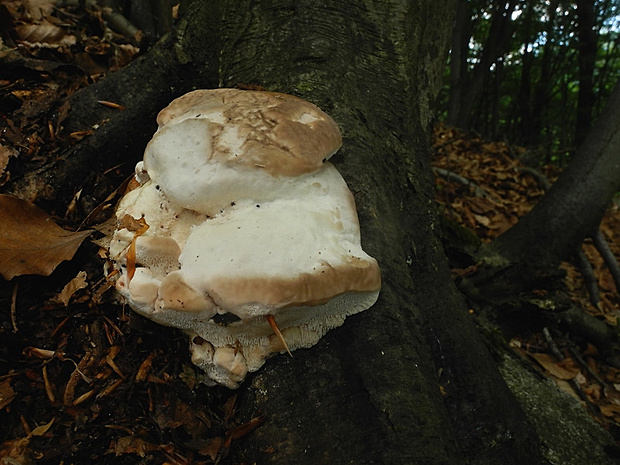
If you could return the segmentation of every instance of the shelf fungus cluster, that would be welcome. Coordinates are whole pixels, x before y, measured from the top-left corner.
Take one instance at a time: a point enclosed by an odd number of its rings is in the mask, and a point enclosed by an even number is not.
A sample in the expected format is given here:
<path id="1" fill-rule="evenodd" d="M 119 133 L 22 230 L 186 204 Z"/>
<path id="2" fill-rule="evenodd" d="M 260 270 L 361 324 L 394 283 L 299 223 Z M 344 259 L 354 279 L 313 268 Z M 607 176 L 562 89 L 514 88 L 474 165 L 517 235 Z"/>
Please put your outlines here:
<path id="1" fill-rule="evenodd" d="M 341 325 L 348 316 L 366 309 L 375 303 L 381 286 L 378 263 L 361 249 L 359 225 L 353 197 L 340 173 L 327 161 L 341 146 L 341 135 L 335 122 L 315 105 L 290 95 L 229 89 L 198 90 L 178 98 L 158 114 L 158 128 L 136 168 L 137 187 L 124 196 L 117 209 L 118 225 L 108 250 L 116 271 L 116 287 L 136 312 L 160 324 L 180 328 L 189 335 L 192 360 L 212 381 L 235 389 L 249 372 L 259 369 L 271 354 L 314 346 L 327 331 Z"/>

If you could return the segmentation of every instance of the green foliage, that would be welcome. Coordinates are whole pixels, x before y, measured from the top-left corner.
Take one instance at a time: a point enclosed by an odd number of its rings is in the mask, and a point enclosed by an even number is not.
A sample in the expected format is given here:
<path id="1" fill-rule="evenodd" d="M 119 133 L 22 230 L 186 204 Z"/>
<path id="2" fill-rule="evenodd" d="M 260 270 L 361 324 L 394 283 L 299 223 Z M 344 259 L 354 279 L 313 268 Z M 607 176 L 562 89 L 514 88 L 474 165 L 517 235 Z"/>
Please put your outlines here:
<path id="1" fill-rule="evenodd" d="M 472 88 L 468 86 L 476 79 L 476 73 L 484 73 L 484 90 L 476 98 L 468 114 L 456 118 L 449 113 L 448 101 L 455 89 L 446 87 L 443 96 L 443 116 L 462 127 L 475 130 L 489 137 L 500 137 L 529 146 L 541 146 L 547 158 L 540 162 L 561 161 L 575 150 L 575 137 L 580 95 L 580 85 L 586 76 L 579 62 L 585 58 L 579 53 L 585 46 L 583 36 L 584 25 L 580 30 L 578 4 L 562 0 L 464 0 L 469 14 L 461 21 L 466 21 L 465 28 L 469 33 L 469 42 L 462 57 L 465 74 L 461 79 L 462 93 L 456 97 L 463 100 Z M 582 111 L 587 111 L 595 118 L 620 76 L 620 5 L 614 0 L 591 0 L 594 17 L 594 69 L 591 75 L 592 88 L 591 109 L 582 101 Z M 494 23 L 501 21 L 501 15 L 508 20 L 505 27 L 510 37 L 501 42 L 492 36 Z M 483 62 L 484 54 L 493 55 L 492 62 Z"/>

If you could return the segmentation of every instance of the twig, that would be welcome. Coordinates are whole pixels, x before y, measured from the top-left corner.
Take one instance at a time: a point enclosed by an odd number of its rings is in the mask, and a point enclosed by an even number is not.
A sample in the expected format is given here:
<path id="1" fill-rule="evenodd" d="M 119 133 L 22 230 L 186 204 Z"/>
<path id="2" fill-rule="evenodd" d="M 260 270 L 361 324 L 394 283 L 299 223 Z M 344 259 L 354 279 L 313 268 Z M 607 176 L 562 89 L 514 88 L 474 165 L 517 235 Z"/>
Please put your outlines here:
<path id="1" fill-rule="evenodd" d="M 463 185 L 473 188 L 475 195 L 479 197 L 490 198 L 496 199 L 496 197 L 470 180 L 453 172 L 443 168 L 433 167 L 432 169 L 434 173 L 450 181 L 455 181 Z"/>
<path id="2" fill-rule="evenodd" d="M 17 320 L 16 315 L 16 304 L 18 288 L 18 281 L 16 281 L 13 290 L 11 300 L 11 306 L 10 311 L 12 327 L 13 327 L 13 332 L 18 332 Z"/>
<path id="3" fill-rule="evenodd" d="M 134 45 L 139 45 L 142 39 L 142 32 L 118 11 L 109 7 L 103 7 L 102 9 L 103 17 L 113 31 L 117 32 L 132 41 Z"/>
<path id="4" fill-rule="evenodd" d="M 569 350 L 574 359 L 580 364 L 582 368 L 586 370 L 590 377 L 594 380 L 605 389 L 606 384 L 598 375 L 597 373 L 593 371 L 591 367 L 587 363 L 581 356 L 575 348 L 571 347 Z"/>
<path id="5" fill-rule="evenodd" d="M 570 386 L 573 390 L 584 403 L 592 415 L 597 416 L 601 413 L 593 404 L 585 393 L 578 380 L 574 378 L 569 381 Z"/>
<path id="6" fill-rule="evenodd" d="M 546 176 L 541 172 L 530 167 L 522 167 L 517 170 L 522 173 L 531 175 L 536 181 L 538 185 L 542 190 L 547 191 L 551 186 L 551 185 Z"/>
<path id="7" fill-rule="evenodd" d="M 560 351 L 552 337 L 547 327 L 544 327 L 542 331 L 543 336 L 549 349 L 554 357 L 559 361 L 561 361 L 565 358 L 563 353 Z"/>
<path id="8" fill-rule="evenodd" d="M 55 404 L 56 400 L 52 387 L 52 386 L 49 380 L 47 369 L 47 365 L 43 365 L 42 372 L 45 387 L 47 395 L 49 400 L 52 405 Z"/>
<path id="9" fill-rule="evenodd" d="M 592 236 L 593 243 L 601 257 L 602 257 L 612 276 L 616 287 L 616 291 L 620 293 L 620 267 L 616 258 L 610 248 L 602 232 L 598 229 Z"/>
<path id="10" fill-rule="evenodd" d="M 598 308 L 600 300 L 598 284 L 591 264 L 582 248 L 580 247 L 575 250 L 575 256 L 576 264 L 582 276 L 590 298 L 590 302 L 594 307 Z"/>

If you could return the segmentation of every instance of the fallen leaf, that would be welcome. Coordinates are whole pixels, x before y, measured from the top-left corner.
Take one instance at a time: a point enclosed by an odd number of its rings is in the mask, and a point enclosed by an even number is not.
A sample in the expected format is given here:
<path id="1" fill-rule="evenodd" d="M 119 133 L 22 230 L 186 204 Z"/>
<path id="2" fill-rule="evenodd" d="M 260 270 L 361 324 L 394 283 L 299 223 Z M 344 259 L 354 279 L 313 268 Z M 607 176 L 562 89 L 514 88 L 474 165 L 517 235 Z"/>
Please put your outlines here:
<path id="1" fill-rule="evenodd" d="M 67 307 L 71 298 L 77 290 L 85 288 L 89 285 L 86 280 L 87 275 L 85 271 L 80 271 L 75 278 L 65 285 L 63 289 L 57 297 L 58 301 L 62 302 Z"/>
<path id="2" fill-rule="evenodd" d="M 15 30 L 20 40 L 29 45 L 37 45 L 43 47 L 67 47 L 76 44 L 76 37 L 65 33 L 64 29 L 44 19 L 37 24 L 22 24 L 17 26 Z"/>
<path id="3" fill-rule="evenodd" d="M 56 7 L 56 2 L 51 0 L 23 0 L 23 6 L 25 10 L 25 14 L 35 20 L 40 20 L 52 14 Z"/>
<path id="4" fill-rule="evenodd" d="M 0 176 L 4 174 L 10 158 L 12 157 L 16 157 L 18 154 L 17 150 L 10 148 L 0 144 Z"/>
<path id="5" fill-rule="evenodd" d="M 487 217 L 482 215 L 475 214 L 473 215 L 477 222 L 482 225 L 487 227 L 491 224 L 491 220 Z"/>
<path id="6" fill-rule="evenodd" d="M 55 420 L 55 418 L 51 418 L 53 419 L 48 423 L 44 425 L 41 425 L 33 429 L 31 433 L 30 432 L 30 436 L 41 436 L 45 434 L 53 424 Z"/>
<path id="7" fill-rule="evenodd" d="M 50 275 L 53 271 L 62 261 L 71 259 L 84 239 L 90 234 L 91 230 L 76 232 L 67 231 L 56 224 L 48 214 L 33 204 L 9 195 L 0 194 L 0 243 L 0 273 L 7 281 L 16 276 L 27 274 Z"/>
<path id="8" fill-rule="evenodd" d="M 608 417 L 613 417 L 619 414 L 620 414 L 620 409 L 617 408 L 617 406 L 609 405 L 600 405 L 599 407 L 602 414 Z"/>
<path id="9" fill-rule="evenodd" d="M 11 385 L 11 379 L 4 379 L 0 384 L 0 409 L 4 408 L 11 403 L 14 398 L 15 398 L 16 394 Z"/>
<path id="10" fill-rule="evenodd" d="M 265 413 L 253 418 L 247 422 L 240 425 L 227 432 L 226 435 L 225 447 L 229 447 L 231 440 L 235 440 L 240 438 L 250 433 L 264 423 L 267 417 Z"/>
<path id="11" fill-rule="evenodd" d="M 14 464 L 23 465 L 30 465 L 34 463 L 32 459 L 32 453 L 29 449 L 30 438 L 19 438 L 3 442 L 0 451 L 0 463 L 10 465 Z"/>
<path id="12" fill-rule="evenodd" d="M 533 353 L 529 355 L 534 358 L 541 366 L 553 376 L 562 380 L 570 380 L 574 378 L 580 373 L 580 369 L 577 367 L 572 359 L 568 357 L 561 361 L 556 361 L 551 355 L 543 353 Z"/>
<path id="13" fill-rule="evenodd" d="M 124 436 L 124 437 L 117 438 L 113 453 L 114 452 L 117 457 L 123 454 L 136 454 L 141 457 L 145 457 L 148 452 L 155 451 L 161 448 L 157 445 L 146 441 L 140 438 L 133 436 Z"/>
<path id="14" fill-rule="evenodd" d="M 198 451 L 199 454 L 203 456 L 209 457 L 212 461 L 216 461 L 218 455 L 223 443 L 223 439 L 220 437 L 215 437 L 208 440 L 205 445 L 201 447 Z"/>

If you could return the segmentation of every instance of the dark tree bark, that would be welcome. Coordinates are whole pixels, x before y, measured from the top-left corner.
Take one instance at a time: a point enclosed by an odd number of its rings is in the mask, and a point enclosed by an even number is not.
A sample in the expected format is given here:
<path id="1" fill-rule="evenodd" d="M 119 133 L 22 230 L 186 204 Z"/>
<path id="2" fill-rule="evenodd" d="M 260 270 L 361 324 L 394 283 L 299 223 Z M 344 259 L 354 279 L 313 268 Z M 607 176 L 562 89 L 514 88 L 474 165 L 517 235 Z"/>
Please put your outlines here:
<path id="1" fill-rule="evenodd" d="M 549 137 L 550 125 L 549 118 L 546 116 L 548 112 L 547 108 L 551 97 L 553 60 L 555 56 L 554 52 L 555 32 L 553 27 L 557 13 L 558 0 L 551 0 L 548 5 L 547 10 L 548 19 L 546 32 L 547 40 L 544 45 L 541 60 L 539 77 L 537 81 L 534 85 L 534 89 L 532 105 L 532 121 L 531 126 L 537 137 L 524 142 L 532 144 L 537 143 L 542 143 L 547 146 L 547 152 L 551 152 L 552 137 Z M 544 142 L 540 140 L 542 134 L 547 134 Z"/>
<path id="2" fill-rule="evenodd" d="M 526 9 L 523 27 L 526 32 L 525 50 L 523 54 L 519 89 L 518 96 L 513 105 L 514 109 L 511 119 L 511 126 L 516 126 L 518 130 L 510 129 L 517 136 L 515 140 L 528 144 L 532 141 L 532 137 L 536 130 L 532 113 L 532 101 L 531 97 L 533 80 L 532 75 L 534 60 L 533 52 L 528 50 L 529 44 L 530 31 L 532 27 L 533 13 L 531 9 Z"/>
<path id="3" fill-rule="evenodd" d="M 467 90 L 461 93 L 462 99 L 460 103 L 458 116 L 451 120 L 456 126 L 466 129 L 472 128 L 473 115 L 476 104 L 481 101 L 484 93 L 484 87 L 489 77 L 492 65 L 506 53 L 513 29 L 511 15 L 515 8 L 517 2 L 512 0 L 498 1 L 493 13 L 488 35 L 484 43 L 479 61 L 470 73 L 465 84 Z M 461 77 L 461 82 L 465 81 Z"/>
<path id="4" fill-rule="evenodd" d="M 242 83 L 295 94 L 317 103 L 341 125 L 344 138 L 343 148 L 333 160 L 349 184 L 358 204 L 364 248 L 379 260 L 384 281 L 379 302 L 371 309 L 347 320 L 344 326 L 329 333 L 313 349 L 296 351 L 293 358 L 277 355 L 246 381 L 239 391 L 241 416 L 249 418 L 260 412 L 266 416 L 265 424 L 237 443 L 233 453 L 234 463 L 324 464 L 543 464 L 538 436 L 500 374 L 485 342 L 452 281 L 438 236 L 430 158 L 429 136 L 433 102 L 441 80 L 454 8 L 452 0 L 387 1 L 383 2 L 330 0 L 274 1 L 230 1 L 196 2 L 174 32 L 142 59 L 72 97 L 72 110 L 65 124 L 67 131 L 100 125 L 93 135 L 34 178 L 20 182 L 22 187 L 36 182 L 62 201 L 81 186 L 95 201 L 99 194 L 89 186 L 89 179 L 102 177 L 95 173 L 122 163 L 127 175 L 140 156 L 157 112 L 167 100 L 194 87 L 232 86 Z M 128 105 L 126 112 L 106 113 L 94 103 L 101 98 Z"/>
<path id="5" fill-rule="evenodd" d="M 579 81 L 579 90 L 577 106 L 577 113 L 575 135 L 575 144 L 578 148 L 584 140 L 591 126 L 592 113 L 595 101 L 594 82 L 594 77 L 595 63 L 597 56 L 597 45 L 598 39 L 596 29 L 596 21 L 595 4 L 594 0 L 579 0 L 577 3 L 577 25 L 578 47 Z"/>
<path id="6" fill-rule="evenodd" d="M 451 41 L 450 58 L 449 64 L 450 76 L 449 97 L 447 115 L 447 123 L 454 126 L 458 125 L 463 95 L 467 91 L 468 65 L 467 61 L 469 42 L 471 38 L 472 21 L 470 7 L 470 2 L 466 0 L 459 0 L 457 10 Z"/>

